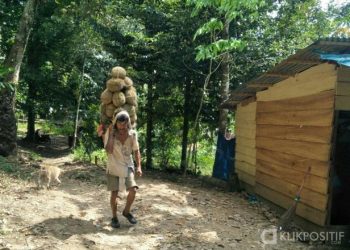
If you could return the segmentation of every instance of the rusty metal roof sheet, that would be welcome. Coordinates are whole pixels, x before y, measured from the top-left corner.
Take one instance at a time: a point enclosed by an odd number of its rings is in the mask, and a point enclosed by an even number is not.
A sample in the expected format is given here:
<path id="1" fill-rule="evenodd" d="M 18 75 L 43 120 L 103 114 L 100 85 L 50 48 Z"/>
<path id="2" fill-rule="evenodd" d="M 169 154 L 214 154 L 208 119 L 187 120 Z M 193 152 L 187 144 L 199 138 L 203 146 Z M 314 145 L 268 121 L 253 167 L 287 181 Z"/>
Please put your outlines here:
<path id="1" fill-rule="evenodd" d="M 265 90 L 270 86 L 295 75 L 310 68 L 327 61 L 328 60 L 321 60 L 319 53 L 350 54 L 350 39 L 346 38 L 328 38 L 326 39 L 321 39 L 307 47 L 298 51 L 284 60 L 268 71 L 255 78 L 240 86 L 230 93 L 229 98 L 221 104 L 221 107 L 228 108 L 234 108 L 237 104 L 255 97 L 256 93 L 257 92 Z"/>

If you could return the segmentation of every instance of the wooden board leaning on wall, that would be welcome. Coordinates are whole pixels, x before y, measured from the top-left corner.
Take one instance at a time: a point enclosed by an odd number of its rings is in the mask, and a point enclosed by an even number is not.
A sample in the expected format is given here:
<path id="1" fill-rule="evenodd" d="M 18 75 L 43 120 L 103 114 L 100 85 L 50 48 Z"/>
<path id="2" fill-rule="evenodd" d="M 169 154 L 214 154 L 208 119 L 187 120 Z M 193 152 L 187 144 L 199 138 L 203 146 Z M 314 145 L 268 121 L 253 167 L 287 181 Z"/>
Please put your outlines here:
<path id="1" fill-rule="evenodd" d="M 261 184 L 257 183 L 256 182 L 255 187 L 256 193 L 261 196 L 282 207 L 286 209 L 288 209 L 293 203 L 293 198 L 291 198 L 287 196 L 273 190 Z M 296 209 L 296 214 L 302 217 L 307 219 L 316 224 L 322 226 L 325 224 L 326 218 L 327 213 L 311 207 L 302 203 L 299 203 Z"/>
<path id="2" fill-rule="evenodd" d="M 256 182 L 265 186 L 273 190 L 289 197 L 294 198 L 301 184 L 295 184 L 283 181 L 284 180 L 259 171 L 256 171 Z M 304 187 L 301 193 L 301 198 L 300 202 L 304 203 L 304 204 L 312 207 L 322 211 L 326 211 L 328 199 L 328 194 L 321 194 L 312 190 Z"/>

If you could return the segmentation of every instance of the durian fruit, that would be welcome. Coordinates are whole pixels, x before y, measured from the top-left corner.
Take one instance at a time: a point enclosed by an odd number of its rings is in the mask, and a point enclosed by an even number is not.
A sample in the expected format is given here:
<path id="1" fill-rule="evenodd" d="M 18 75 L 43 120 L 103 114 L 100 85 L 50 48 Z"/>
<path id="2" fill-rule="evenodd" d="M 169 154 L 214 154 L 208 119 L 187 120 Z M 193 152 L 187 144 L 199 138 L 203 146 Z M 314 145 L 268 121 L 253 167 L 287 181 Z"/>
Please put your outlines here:
<path id="1" fill-rule="evenodd" d="M 101 98 L 101 103 L 104 104 L 108 104 L 112 102 L 113 93 L 107 89 L 106 89 L 101 93 L 100 100 Z"/>
<path id="2" fill-rule="evenodd" d="M 106 86 L 109 91 L 113 93 L 119 91 L 121 91 L 125 86 L 124 80 L 119 78 L 112 78 L 107 81 Z"/>
<path id="3" fill-rule="evenodd" d="M 129 77 L 125 77 L 124 81 L 125 85 L 125 86 L 127 89 L 133 86 L 133 82 Z"/>
<path id="4" fill-rule="evenodd" d="M 106 89 L 102 92 L 100 97 L 101 101 L 100 112 L 100 119 L 102 124 L 106 125 L 110 124 L 113 118 L 116 113 L 122 110 L 126 110 L 129 114 L 130 118 L 133 128 L 137 127 L 136 126 L 137 114 L 136 116 L 137 106 L 137 93 L 133 83 L 132 79 L 127 76 L 126 70 L 123 67 L 117 66 L 112 68 L 111 73 L 111 77 L 106 83 Z"/>
<path id="5" fill-rule="evenodd" d="M 115 67 L 113 67 L 111 73 L 112 77 L 115 78 L 119 78 L 124 79 L 126 76 L 126 71 L 123 67 L 117 66 Z"/>
<path id="6" fill-rule="evenodd" d="M 137 106 L 137 98 L 136 89 L 134 87 L 130 87 L 130 88 L 125 90 L 125 97 L 126 103 L 134 106 Z"/>
<path id="7" fill-rule="evenodd" d="M 112 100 L 113 104 L 117 107 L 119 107 L 125 104 L 126 100 L 125 94 L 122 92 L 115 92 L 113 95 Z"/>
<path id="8" fill-rule="evenodd" d="M 106 105 L 105 112 L 106 116 L 111 119 L 113 118 L 114 110 L 118 107 L 114 106 L 115 105 L 111 103 L 111 104 Z"/>

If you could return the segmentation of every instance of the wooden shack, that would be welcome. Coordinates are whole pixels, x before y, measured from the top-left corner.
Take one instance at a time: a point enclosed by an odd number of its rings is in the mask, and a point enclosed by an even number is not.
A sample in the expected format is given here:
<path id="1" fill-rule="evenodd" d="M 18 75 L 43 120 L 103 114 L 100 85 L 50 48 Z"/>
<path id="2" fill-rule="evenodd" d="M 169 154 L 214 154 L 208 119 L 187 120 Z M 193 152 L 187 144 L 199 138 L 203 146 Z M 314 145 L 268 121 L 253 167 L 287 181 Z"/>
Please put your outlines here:
<path id="1" fill-rule="evenodd" d="M 307 177 L 301 196 L 301 200 L 296 210 L 296 214 L 318 225 L 350 224 L 348 212 L 350 208 L 350 158 L 345 152 L 350 156 L 350 138 L 344 138 L 344 133 L 350 132 L 350 68 L 333 61 L 321 60 L 319 52 L 338 54 L 350 54 L 350 40 L 329 40 L 320 40 L 291 56 L 263 74 L 241 86 L 233 92 L 223 106 L 234 110 L 235 116 L 236 149 L 235 166 L 237 174 L 246 187 L 262 197 L 286 209 L 291 205 L 309 167 L 311 167 L 310 173 Z M 337 186 L 340 178 L 344 185 L 340 190 Z"/>

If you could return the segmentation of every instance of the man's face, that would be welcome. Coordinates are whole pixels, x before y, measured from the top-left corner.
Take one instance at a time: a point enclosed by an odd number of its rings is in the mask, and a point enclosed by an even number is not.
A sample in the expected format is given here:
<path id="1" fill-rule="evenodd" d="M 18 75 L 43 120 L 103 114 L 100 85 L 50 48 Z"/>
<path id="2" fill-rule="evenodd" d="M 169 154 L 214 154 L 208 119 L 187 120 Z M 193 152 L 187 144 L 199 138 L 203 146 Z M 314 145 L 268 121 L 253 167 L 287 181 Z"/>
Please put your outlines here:
<path id="1" fill-rule="evenodd" d="M 127 121 L 122 122 L 118 121 L 117 120 L 116 126 L 117 124 L 117 129 L 120 130 L 126 130 L 127 128 Z"/>

